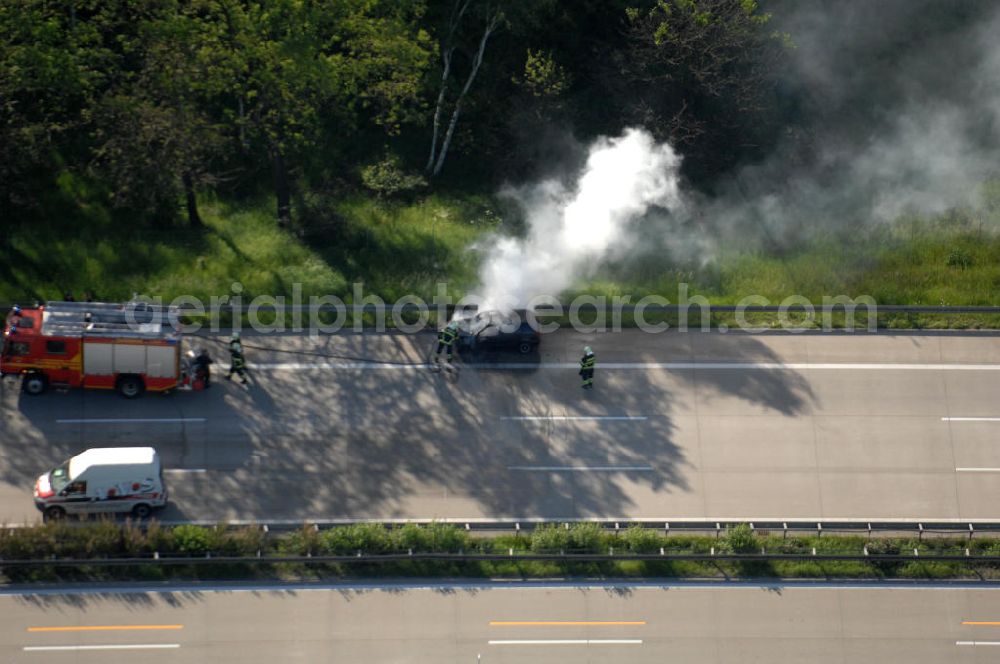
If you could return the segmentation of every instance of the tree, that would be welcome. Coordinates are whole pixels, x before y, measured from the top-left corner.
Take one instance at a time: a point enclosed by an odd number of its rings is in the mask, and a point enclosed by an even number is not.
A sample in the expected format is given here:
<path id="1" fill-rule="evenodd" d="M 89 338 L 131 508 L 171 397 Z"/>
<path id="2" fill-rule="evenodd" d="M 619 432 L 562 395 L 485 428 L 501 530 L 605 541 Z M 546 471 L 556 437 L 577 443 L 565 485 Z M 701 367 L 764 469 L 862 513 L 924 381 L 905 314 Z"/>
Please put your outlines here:
<path id="1" fill-rule="evenodd" d="M 417 26 L 423 3 L 400 0 L 342 0 L 336 3 L 315 3 L 302 0 L 277 0 L 266 2 L 231 0 L 214 0 L 208 5 L 218 27 L 217 42 L 220 51 L 217 95 L 237 109 L 236 128 L 245 149 L 255 143 L 262 146 L 271 165 L 279 224 L 286 225 L 291 219 L 293 173 L 291 163 L 320 148 L 325 140 L 342 139 L 360 122 L 368 120 L 392 133 L 413 117 L 420 90 L 419 82 L 428 65 L 431 48 L 429 36 Z M 331 126 L 335 137 L 323 133 Z"/>
<path id="2" fill-rule="evenodd" d="M 768 132 L 776 132 L 774 105 L 775 71 L 785 48 L 791 44 L 787 37 L 769 30 L 770 15 L 760 12 L 756 0 L 658 0 L 649 10 L 629 9 L 627 15 L 629 21 L 627 48 L 619 53 L 604 76 L 618 79 L 619 98 L 626 100 L 626 117 L 685 147 L 686 159 L 694 159 L 707 172 L 715 172 L 734 165 L 745 152 L 754 150 L 768 140 Z"/>
<path id="3" fill-rule="evenodd" d="M 211 29 L 190 5 L 167 1 L 151 1 L 151 13 L 138 22 L 134 33 L 118 35 L 127 59 L 136 63 L 134 71 L 124 70 L 107 96 L 99 102 L 93 115 L 97 122 L 94 132 L 96 165 L 114 184 L 115 204 L 152 213 L 156 218 L 169 219 L 174 216 L 177 197 L 183 193 L 189 226 L 197 227 L 202 224 L 197 204 L 196 187 L 215 183 L 209 164 L 213 156 L 224 149 L 225 140 L 220 127 L 209 117 L 209 104 L 212 87 L 209 82 L 214 65 Z"/>
<path id="4" fill-rule="evenodd" d="M 491 37 L 501 25 L 504 18 L 504 14 L 501 4 L 484 4 L 480 9 L 484 25 L 477 48 L 472 56 L 469 71 L 464 84 L 458 93 L 453 104 L 450 120 L 439 149 L 438 142 L 441 115 L 444 109 L 453 55 L 457 47 L 459 35 L 458 31 L 463 17 L 467 12 L 473 0 L 455 0 L 441 44 L 442 70 L 441 82 L 433 119 L 432 143 L 428 160 L 425 170 L 432 176 L 438 175 L 443 167 L 462 108 L 462 104 L 472 85 L 482 65 L 486 47 Z"/>
<path id="5" fill-rule="evenodd" d="M 59 171 L 79 166 L 85 159 L 81 138 L 85 124 L 84 113 L 101 93 L 117 63 L 92 25 L 77 18 L 74 7 L 40 0 L 8 0 L 0 4 L 0 213 L 6 219 L 13 219 L 15 212 L 37 211 L 46 190 L 50 188 Z"/>

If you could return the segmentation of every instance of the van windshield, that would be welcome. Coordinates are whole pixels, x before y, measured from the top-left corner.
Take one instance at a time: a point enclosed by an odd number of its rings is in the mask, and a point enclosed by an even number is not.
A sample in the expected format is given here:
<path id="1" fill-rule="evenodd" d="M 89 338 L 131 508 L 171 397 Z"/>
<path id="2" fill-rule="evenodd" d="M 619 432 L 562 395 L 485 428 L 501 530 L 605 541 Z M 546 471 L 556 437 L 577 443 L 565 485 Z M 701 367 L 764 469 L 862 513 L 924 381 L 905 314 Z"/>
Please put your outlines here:
<path id="1" fill-rule="evenodd" d="M 52 489 L 56 492 L 61 491 L 69 482 L 69 460 L 63 464 L 52 471 L 51 471 L 49 479 Z"/>

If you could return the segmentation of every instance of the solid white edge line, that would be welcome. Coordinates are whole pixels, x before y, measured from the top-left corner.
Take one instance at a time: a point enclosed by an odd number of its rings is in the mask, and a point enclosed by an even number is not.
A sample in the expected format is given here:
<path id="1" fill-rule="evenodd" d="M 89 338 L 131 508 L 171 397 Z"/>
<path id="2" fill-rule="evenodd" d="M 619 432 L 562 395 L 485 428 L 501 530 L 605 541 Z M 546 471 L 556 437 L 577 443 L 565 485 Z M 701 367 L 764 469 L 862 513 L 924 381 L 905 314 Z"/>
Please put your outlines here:
<path id="1" fill-rule="evenodd" d="M 904 363 L 817 363 L 747 362 L 683 362 L 617 363 L 598 363 L 598 369 L 635 370 L 662 369 L 667 370 L 890 370 L 913 371 L 1000 371 L 1000 364 L 946 364 L 940 363 L 926 364 Z M 259 363 L 250 365 L 250 370 L 267 371 L 320 369 L 402 370 L 415 370 L 430 369 L 436 365 L 430 363 L 398 364 L 379 362 L 334 362 L 330 363 Z M 472 363 L 457 365 L 461 368 L 482 369 L 578 369 L 580 364 L 572 362 L 530 363 L 526 362 L 506 363 Z"/>
<path id="2" fill-rule="evenodd" d="M 956 641 L 956 646 L 1000 646 L 1000 641 Z"/>
<path id="3" fill-rule="evenodd" d="M 987 467 L 961 467 L 959 468 L 955 468 L 956 472 L 976 472 L 981 473 L 996 472 L 1000 472 L 1000 467 L 995 467 L 991 468 Z"/>
<path id="4" fill-rule="evenodd" d="M 640 639 L 551 639 L 549 640 L 492 640 L 488 641 L 488 645 L 640 645 L 644 642 Z"/>
<path id="5" fill-rule="evenodd" d="M 157 649 L 175 649 L 180 648 L 180 644 L 173 643 L 171 644 L 119 644 L 97 645 L 52 646 L 27 646 L 23 647 L 23 651 L 82 651 L 107 650 Z"/>
<path id="6" fill-rule="evenodd" d="M 941 420 L 944 421 L 967 422 L 989 421 L 992 422 L 1000 422 L 1000 417 L 942 417 Z"/>
<path id="7" fill-rule="evenodd" d="M 205 422 L 208 418 L 98 418 L 88 419 L 84 418 L 82 419 L 57 419 L 56 422 L 61 424 L 84 423 L 99 423 L 103 424 L 112 423 L 184 423 Z"/>
<path id="8" fill-rule="evenodd" d="M 525 421 L 599 421 L 603 420 L 614 421 L 644 421 L 648 419 L 647 416 L 501 416 L 500 420 Z"/>
<path id="9" fill-rule="evenodd" d="M 508 466 L 508 471 L 543 472 L 650 472 L 654 470 L 652 466 Z"/>

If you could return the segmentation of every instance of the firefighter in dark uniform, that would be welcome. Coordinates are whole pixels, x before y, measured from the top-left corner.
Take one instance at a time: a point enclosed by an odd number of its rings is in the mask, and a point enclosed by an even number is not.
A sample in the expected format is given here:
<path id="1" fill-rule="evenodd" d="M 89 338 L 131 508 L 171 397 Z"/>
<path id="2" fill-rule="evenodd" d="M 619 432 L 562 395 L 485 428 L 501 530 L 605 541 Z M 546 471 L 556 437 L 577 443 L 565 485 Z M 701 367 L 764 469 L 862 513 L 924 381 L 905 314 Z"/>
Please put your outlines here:
<path id="1" fill-rule="evenodd" d="M 203 385 L 206 389 L 210 387 L 210 366 L 213 362 L 206 349 L 202 348 L 193 361 L 195 369 L 195 376 L 202 380 Z"/>
<path id="2" fill-rule="evenodd" d="M 446 358 L 450 364 L 453 360 L 454 344 L 458 336 L 458 323 L 452 320 L 446 327 L 439 332 L 438 343 L 436 354 L 436 359 L 439 360 L 442 351 L 446 350 Z"/>
<path id="3" fill-rule="evenodd" d="M 593 389 L 593 380 L 594 370 L 596 362 L 596 358 L 592 349 L 588 345 L 584 349 L 584 354 L 580 361 L 580 369 L 579 374 L 582 379 L 582 389 Z"/>
<path id="4" fill-rule="evenodd" d="M 240 334 L 234 331 L 229 344 L 229 349 L 231 358 L 230 369 L 226 377 L 230 381 L 233 373 L 237 373 L 240 377 L 243 384 L 248 384 L 246 364 L 240 339 Z"/>

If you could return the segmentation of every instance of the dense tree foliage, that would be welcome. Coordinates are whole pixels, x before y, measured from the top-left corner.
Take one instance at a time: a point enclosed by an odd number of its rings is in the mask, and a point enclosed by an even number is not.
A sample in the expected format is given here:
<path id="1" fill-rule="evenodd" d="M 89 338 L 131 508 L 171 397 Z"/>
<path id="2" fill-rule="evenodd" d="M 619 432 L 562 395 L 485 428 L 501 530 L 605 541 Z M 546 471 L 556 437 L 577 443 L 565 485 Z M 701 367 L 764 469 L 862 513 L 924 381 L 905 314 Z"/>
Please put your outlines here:
<path id="1" fill-rule="evenodd" d="M 294 222 L 302 195 L 365 186 L 383 196 L 426 186 L 479 186 L 538 175 L 575 156 L 565 146 L 638 124 L 680 146 L 686 177 L 702 187 L 798 134 L 804 108 L 823 119 L 835 107 L 818 105 L 810 91 L 783 83 L 796 37 L 777 28 L 775 16 L 790 9 L 789 0 L 771 0 L 763 10 L 755 0 L 193 0 L 0 0 L 0 210 L 4 225 L 72 213 L 75 205 L 101 206 L 139 226 L 199 225 L 198 196 L 215 190 L 232 196 L 269 191 L 279 224 Z"/>

